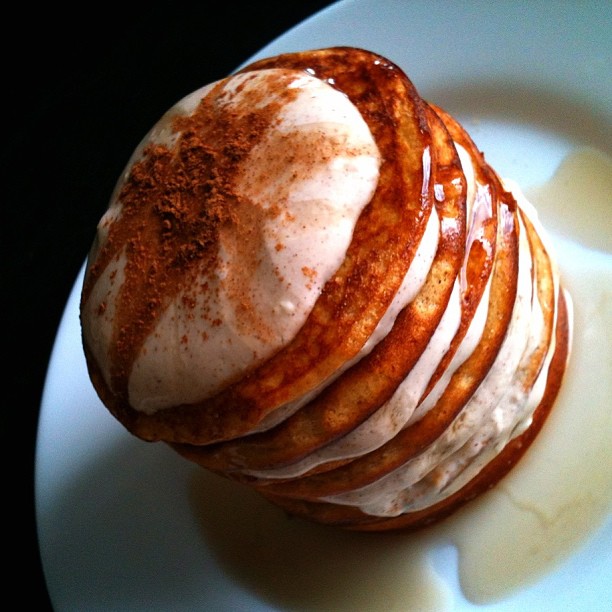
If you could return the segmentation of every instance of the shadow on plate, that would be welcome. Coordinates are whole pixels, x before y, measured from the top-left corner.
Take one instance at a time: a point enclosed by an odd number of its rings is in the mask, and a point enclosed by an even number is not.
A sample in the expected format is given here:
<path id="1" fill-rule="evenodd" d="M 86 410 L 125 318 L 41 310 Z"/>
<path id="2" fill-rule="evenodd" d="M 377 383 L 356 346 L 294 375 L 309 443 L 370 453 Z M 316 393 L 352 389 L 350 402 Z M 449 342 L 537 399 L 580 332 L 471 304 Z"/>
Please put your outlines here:
<path id="1" fill-rule="evenodd" d="M 380 534 L 352 533 L 291 518 L 252 491 L 201 470 L 194 473 L 190 485 L 191 503 L 199 519 L 205 544 L 212 550 L 219 564 L 235 583 L 243 586 L 271 605 L 290 610 L 414 609 L 429 610 L 444 610 L 450 597 L 448 587 L 435 574 L 430 565 L 430 553 L 437 546 L 431 534 Z"/>
<path id="2" fill-rule="evenodd" d="M 43 559 L 51 597 L 56 611 L 81 609 L 144 610 L 242 609 L 329 610 L 382 609 L 399 605 L 428 610 L 442 610 L 451 596 L 448 585 L 436 573 L 429 562 L 433 541 L 427 535 L 350 533 L 291 519 L 254 492 L 189 464 L 163 444 L 151 445 L 131 438 L 127 433 L 114 440 L 96 459 L 87 461 L 48 498 L 39 519 Z"/>

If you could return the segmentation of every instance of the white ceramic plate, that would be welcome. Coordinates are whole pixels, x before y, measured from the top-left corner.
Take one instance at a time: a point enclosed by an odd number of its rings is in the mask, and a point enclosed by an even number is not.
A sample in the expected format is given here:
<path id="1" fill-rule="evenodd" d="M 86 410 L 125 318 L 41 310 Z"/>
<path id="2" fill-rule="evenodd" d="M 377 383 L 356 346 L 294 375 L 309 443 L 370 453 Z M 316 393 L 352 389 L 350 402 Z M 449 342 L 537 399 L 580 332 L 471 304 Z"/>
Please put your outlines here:
<path id="1" fill-rule="evenodd" d="M 414 592 L 421 588 L 407 567 L 405 574 L 376 573 L 377 560 L 398 552 L 398 542 L 405 546 L 407 537 L 369 539 L 367 544 L 349 535 L 290 521 L 246 490 L 208 476 L 161 445 L 150 445 L 132 438 L 103 408 L 89 383 L 81 348 L 78 316 L 79 276 L 66 306 L 49 367 L 41 409 L 36 464 L 36 500 L 41 552 L 51 598 L 57 610 L 199 610 L 378 609 L 371 604 L 356 605 L 350 594 L 361 589 L 386 593 L 384 609 L 410 609 L 396 586 L 401 582 Z M 296 27 L 257 54 L 257 58 L 281 52 L 336 45 L 362 46 L 385 55 L 405 69 L 423 96 L 446 108 L 461 120 L 497 171 L 527 186 L 546 181 L 572 148 L 588 145 L 610 153 L 612 117 L 610 10 L 605 2 L 514 2 L 361 0 L 338 3 Z M 612 604 L 612 528 L 609 520 L 554 571 L 499 602 L 482 607 L 487 610 L 604 610 Z M 477 609 L 463 597 L 458 585 L 456 563 L 448 549 L 431 550 L 431 567 L 443 597 L 424 598 L 430 609 Z M 572 228 L 560 226 L 559 230 L 571 235 Z"/>

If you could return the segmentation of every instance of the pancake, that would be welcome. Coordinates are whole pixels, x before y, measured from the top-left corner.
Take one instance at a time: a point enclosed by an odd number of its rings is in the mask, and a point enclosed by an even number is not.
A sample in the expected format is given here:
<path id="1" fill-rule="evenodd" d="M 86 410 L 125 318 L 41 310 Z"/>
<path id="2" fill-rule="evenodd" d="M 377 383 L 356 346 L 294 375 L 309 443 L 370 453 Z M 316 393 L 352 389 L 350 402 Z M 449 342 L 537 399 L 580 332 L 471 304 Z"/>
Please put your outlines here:
<path id="1" fill-rule="evenodd" d="M 442 519 L 495 484 L 515 465 L 544 424 L 560 386 L 570 350 L 571 309 L 547 238 L 535 211 L 514 182 L 500 178 L 462 126 L 439 106 L 423 99 L 405 73 L 390 60 L 364 49 L 336 47 L 286 54 L 261 60 L 186 97 L 168 112 L 137 147 L 115 189 L 89 257 L 81 299 L 83 346 L 92 383 L 107 409 L 133 434 L 146 441 L 162 441 L 199 466 L 248 486 L 293 515 L 346 528 L 364 530 L 416 529 Z"/>

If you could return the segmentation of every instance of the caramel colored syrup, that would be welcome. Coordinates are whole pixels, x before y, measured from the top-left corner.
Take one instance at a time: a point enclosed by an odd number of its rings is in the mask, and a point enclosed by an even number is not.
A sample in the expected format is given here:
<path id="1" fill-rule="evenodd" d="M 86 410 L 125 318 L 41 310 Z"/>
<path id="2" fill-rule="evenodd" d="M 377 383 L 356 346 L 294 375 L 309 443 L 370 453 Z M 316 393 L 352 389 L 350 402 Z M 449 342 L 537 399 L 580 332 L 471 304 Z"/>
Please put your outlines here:
<path id="1" fill-rule="evenodd" d="M 609 517 L 612 506 L 612 414 L 608 407 L 612 391 L 612 255 L 609 227 L 612 159 L 596 151 L 579 149 L 567 157 L 549 182 L 525 192 L 539 211 L 542 222 L 554 239 L 564 285 L 572 295 L 574 307 L 573 348 L 561 393 L 543 429 L 520 463 L 494 488 L 439 525 L 417 533 L 362 534 L 347 532 L 290 519 L 251 491 L 215 477 L 202 470 L 195 472 L 191 500 L 201 520 L 205 540 L 232 581 L 272 608 L 306 610 L 413 610 L 441 612 L 456 607 L 454 590 L 445 578 L 458 572 L 458 581 L 466 601 L 482 604 L 504 601 L 556 570 L 593 537 Z M 437 572 L 444 562 L 453 566 L 443 568 L 444 579 Z M 576 575 L 576 588 L 589 589 L 584 585 Z"/>
<path id="2" fill-rule="evenodd" d="M 612 235 L 609 222 L 612 188 L 612 159 L 592 149 L 580 149 L 569 155 L 546 184 L 526 190 L 526 195 L 538 210 L 544 226 L 554 238 L 563 283 L 573 298 L 574 308 L 573 344 L 568 368 L 560 394 L 544 428 L 525 457 L 496 488 L 442 528 L 458 546 L 460 579 L 466 598 L 482 603 L 508 596 L 522 587 L 535 582 L 567 559 L 609 517 L 612 503 L 612 414 L 609 409 L 609 399 L 612 395 Z"/>

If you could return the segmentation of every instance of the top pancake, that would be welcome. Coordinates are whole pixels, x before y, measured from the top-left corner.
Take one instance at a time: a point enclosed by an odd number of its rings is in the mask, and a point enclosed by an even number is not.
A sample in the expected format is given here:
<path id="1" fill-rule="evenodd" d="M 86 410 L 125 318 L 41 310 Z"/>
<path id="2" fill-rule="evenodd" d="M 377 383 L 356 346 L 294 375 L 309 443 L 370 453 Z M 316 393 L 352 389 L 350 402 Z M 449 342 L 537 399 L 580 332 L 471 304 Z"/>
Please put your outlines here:
<path id="1" fill-rule="evenodd" d="M 292 342 L 263 364 L 212 398 L 194 404 L 177 406 L 149 414 L 136 411 L 130 406 L 125 386 L 109 388 L 85 345 L 92 380 L 106 405 L 128 429 L 141 438 L 200 445 L 235 438 L 248 433 L 272 411 L 316 388 L 359 352 L 384 314 L 396 293 L 417 250 L 434 203 L 433 182 L 424 180 L 423 156 L 430 147 L 432 136 L 427 127 L 424 104 L 403 72 L 384 58 L 358 49 L 337 48 L 281 56 L 253 64 L 244 70 L 255 70 L 270 67 L 312 71 L 321 79 L 331 80 L 358 108 L 371 130 L 382 157 L 379 182 L 375 194 L 358 221 L 344 262 L 322 292 L 305 324 Z M 86 284 L 95 282 L 95 278 L 87 278 Z"/>

